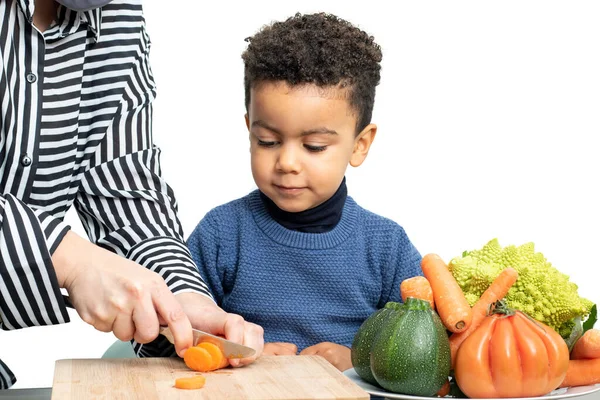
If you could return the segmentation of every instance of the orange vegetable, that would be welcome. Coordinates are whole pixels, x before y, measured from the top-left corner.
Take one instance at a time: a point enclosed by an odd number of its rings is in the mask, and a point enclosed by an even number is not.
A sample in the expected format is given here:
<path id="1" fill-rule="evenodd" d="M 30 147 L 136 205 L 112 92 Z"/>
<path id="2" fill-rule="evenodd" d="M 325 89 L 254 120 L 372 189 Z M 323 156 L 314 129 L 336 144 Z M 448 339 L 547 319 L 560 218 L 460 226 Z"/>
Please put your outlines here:
<path id="1" fill-rule="evenodd" d="M 228 361 L 218 346 L 210 342 L 202 342 L 186 350 L 184 357 L 184 361 L 189 368 L 201 372 L 207 372 L 226 367 L 228 365 Z"/>
<path id="2" fill-rule="evenodd" d="M 571 359 L 577 360 L 578 359 L 589 359 L 600 358 L 600 330 L 596 329 L 589 329 L 578 339 L 573 348 L 571 352 Z"/>
<path id="3" fill-rule="evenodd" d="M 197 347 L 200 347 L 206 350 L 212 357 L 212 361 L 211 370 L 214 370 L 226 367 L 228 365 L 228 361 L 219 347 L 213 343 L 209 342 L 202 342 L 197 344 Z"/>
<path id="4" fill-rule="evenodd" d="M 202 388 L 205 384 L 205 377 L 201 375 L 195 375 L 197 376 L 189 377 L 179 378 L 175 380 L 175 387 L 181 389 L 197 389 Z"/>
<path id="5" fill-rule="evenodd" d="M 497 302 L 492 312 L 481 324 L 462 344 L 458 350 L 454 372 L 457 383 L 464 394 L 472 398 L 532 397 L 545 395 L 558 387 L 565 377 L 569 363 L 569 351 L 565 342 L 559 334 L 549 327 L 530 318 L 521 312 L 510 309 L 501 302 Z"/>
<path id="6" fill-rule="evenodd" d="M 207 372 L 212 370 L 213 363 L 211 354 L 205 349 L 197 346 L 189 347 L 184 354 L 184 362 L 190 369 L 202 372 Z"/>
<path id="7" fill-rule="evenodd" d="M 416 298 L 428 301 L 431 305 L 431 308 L 434 309 L 435 305 L 431 286 L 426 278 L 422 276 L 416 276 L 411 278 L 403 280 L 400 286 L 400 291 L 403 302 L 405 302 L 408 297 Z"/>
<path id="8" fill-rule="evenodd" d="M 591 359 L 569 360 L 568 369 L 565 377 L 560 385 L 561 389 L 563 387 L 582 386 L 600 383 L 600 358 Z"/>
<path id="9" fill-rule="evenodd" d="M 449 270 L 445 262 L 436 254 L 428 254 L 422 258 L 421 265 L 424 275 L 432 287 L 434 300 L 437 311 L 446 328 L 452 332 L 461 332 L 467 329 L 471 323 L 472 317 L 472 311 L 460 287 Z"/>
<path id="10" fill-rule="evenodd" d="M 481 323 L 487 315 L 490 305 L 495 303 L 499 300 L 503 299 L 507 294 L 510 288 L 516 281 L 518 277 L 517 271 L 512 268 L 505 268 L 498 276 L 481 296 L 472 308 L 472 320 L 469 328 L 461 332 L 452 334 L 449 339 L 451 352 L 452 366 L 454 366 L 457 352 L 460 346 L 466 339 Z"/>
<path id="11" fill-rule="evenodd" d="M 446 381 L 440 389 L 436 394 L 439 397 L 444 397 L 450 393 L 450 383 L 448 379 Z"/>

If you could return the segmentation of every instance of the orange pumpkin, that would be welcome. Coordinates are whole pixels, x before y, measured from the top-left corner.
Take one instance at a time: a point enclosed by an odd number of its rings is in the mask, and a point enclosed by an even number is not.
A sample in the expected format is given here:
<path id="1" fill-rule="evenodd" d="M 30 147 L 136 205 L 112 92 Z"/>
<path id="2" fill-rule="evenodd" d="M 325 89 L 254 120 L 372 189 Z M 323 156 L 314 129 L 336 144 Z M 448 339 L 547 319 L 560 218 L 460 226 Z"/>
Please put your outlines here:
<path id="1" fill-rule="evenodd" d="M 558 387 L 566 375 L 569 359 L 569 351 L 565 342 L 559 334 L 552 329 L 519 311 L 507 308 L 504 303 L 498 302 L 482 323 L 460 346 L 457 353 L 455 368 L 456 382 L 464 394 L 472 398 L 532 397 L 545 395 Z"/>

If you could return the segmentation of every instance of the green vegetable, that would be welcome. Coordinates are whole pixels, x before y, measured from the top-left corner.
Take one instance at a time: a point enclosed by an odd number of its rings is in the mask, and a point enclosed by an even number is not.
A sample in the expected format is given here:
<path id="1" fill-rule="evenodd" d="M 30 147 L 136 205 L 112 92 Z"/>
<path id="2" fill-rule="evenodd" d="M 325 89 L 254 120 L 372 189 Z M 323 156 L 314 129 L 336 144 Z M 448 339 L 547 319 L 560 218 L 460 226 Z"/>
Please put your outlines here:
<path id="1" fill-rule="evenodd" d="M 380 332 L 376 337 L 371 349 L 370 367 L 373 375 L 380 386 L 392 392 L 420 396 L 434 396 L 446 381 L 449 375 L 451 363 L 449 342 L 446 330 L 439 317 L 427 301 L 408 297 L 403 307 L 404 311 L 399 313 L 390 313 Z"/>
<path id="2" fill-rule="evenodd" d="M 573 322 L 573 326 L 569 337 L 565 338 L 565 341 L 569 349 L 569 352 L 571 352 L 576 343 L 583 335 L 587 330 L 592 329 L 594 325 L 597 320 L 597 309 L 595 303 L 591 309 L 590 313 L 585 322 L 582 323 L 581 317 L 574 318 Z"/>
<path id="3" fill-rule="evenodd" d="M 354 338 L 351 348 L 351 361 L 355 371 L 364 381 L 377 385 L 377 383 L 371 371 L 370 362 L 371 348 L 376 336 L 381 330 L 381 328 L 390 316 L 391 313 L 403 312 L 403 304 L 395 302 L 388 302 L 385 307 L 375 312 L 364 321 L 358 330 Z"/>
<path id="4" fill-rule="evenodd" d="M 580 317 L 576 317 L 573 322 L 574 322 L 574 325 L 568 338 L 564 338 L 570 353 L 572 350 L 575 344 L 583 334 L 584 333 L 583 328 L 582 322 Z"/>
<path id="5" fill-rule="evenodd" d="M 569 277 L 552 266 L 541 253 L 534 252 L 534 243 L 527 243 L 520 246 L 507 246 L 502 248 L 497 239 L 493 239 L 480 250 L 466 252 L 450 261 L 449 268 L 472 306 L 503 269 L 510 266 L 518 271 L 519 277 L 517 281 L 510 289 L 506 299 L 509 306 L 524 312 L 533 318 L 549 326 L 558 332 L 565 339 L 569 338 L 575 326 L 575 318 L 579 317 L 581 321 L 589 314 L 593 306 L 592 302 L 579 296 L 577 284 L 569 281 Z"/>
<path id="6" fill-rule="evenodd" d="M 597 309 L 596 304 L 594 304 L 587 319 L 583 324 L 583 333 L 584 333 L 588 330 L 593 328 L 595 323 L 597 320 Z"/>

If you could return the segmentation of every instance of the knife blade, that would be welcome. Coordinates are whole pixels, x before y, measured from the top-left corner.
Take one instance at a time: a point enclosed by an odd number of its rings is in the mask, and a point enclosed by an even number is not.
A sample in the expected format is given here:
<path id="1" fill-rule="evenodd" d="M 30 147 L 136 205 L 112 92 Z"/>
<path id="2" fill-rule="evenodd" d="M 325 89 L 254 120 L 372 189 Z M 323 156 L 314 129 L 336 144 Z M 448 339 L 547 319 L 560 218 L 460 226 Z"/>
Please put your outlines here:
<path id="1" fill-rule="evenodd" d="M 230 359 L 237 358 L 244 358 L 253 356 L 255 354 L 255 350 L 249 347 L 230 341 L 226 339 L 200 330 L 192 329 L 193 333 L 193 346 L 203 341 L 211 342 L 219 347 L 224 354 L 226 358 Z M 164 327 L 160 327 L 159 333 L 167 338 L 170 342 L 174 344 L 174 339 L 171 331 L 169 327 Z"/>
<path id="2" fill-rule="evenodd" d="M 224 354 L 226 358 L 230 359 L 237 358 L 244 358 L 253 356 L 255 354 L 255 350 L 249 347 L 242 345 L 236 343 L 200 330 L 192 329 L 193 333 L 193 345 L 197 344 L 201 341 L 208 341 L 218 346 Z M 169 327 L 160 327 L 159 333 L 166 337 L 173 345 L 174 343 L 174 338 Z M 62 296 L 66 306 L 75 309 L 71 302 L 69 296 L 63 294 Z"/>

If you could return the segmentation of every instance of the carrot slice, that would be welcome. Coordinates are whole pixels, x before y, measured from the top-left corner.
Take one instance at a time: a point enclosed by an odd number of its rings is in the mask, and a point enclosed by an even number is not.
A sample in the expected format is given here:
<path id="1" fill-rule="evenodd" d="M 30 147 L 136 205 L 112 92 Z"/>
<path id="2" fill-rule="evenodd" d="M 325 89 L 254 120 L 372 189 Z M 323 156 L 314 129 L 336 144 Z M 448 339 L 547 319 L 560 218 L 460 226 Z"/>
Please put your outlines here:
<path id="1" fill-rule="evenodd" d="M 416 277 L 409 278 L 402 281 L 400 287 L 400 291 L 403 302 L 405 302 L 408 297 L 416 298 L 428 301 L 431 305 L 431 308 L 434 309 L 435 305 L 433 296 L 433 292 L 431 286 L 429 282 L 425 277 L 421 276 L 414 276 Z"/>
<path id="2" fill-rule="evenodd" d="M 428 254 L 422 258 L 421 265 L 424 275 L 432 287 L 434 300 L 437 311 L 446 328 L 452 332 L 461 332 L 467 329 L 471 323 L 472 319 L 472 313 L 471 308 L 460 287 L 449 270 L 445 262 L 436 254 Z"/>
<path id="3" fill-rule="evenodd" d="M 589 329 L 578 339 L 573 348 L 571 352 L 571 359 L 589 359 L 600 358 L 600 330 L 596 329 Z"/>
<path id="4" fill-rule="evenodd" d="M 179 378 L 175 380 L 175 387 L 181 389 L 197 389 L 202 388 L 205 384 L 206 380 L 204 376 L 200 375 L 195 375 L 197 376 L 189 377 Z"/>
<path id="5" fill-rule="evenodd" d="M 481 296 L 471 309 L 472 313 L 472 319 L 469 328 L 461 332 L 452 334 L 449 339 L 451 352 L 452 366 L 454 366 L 456 355 L 459 347 L 466 339 L 481 323 L 487 315 L 489 305 L 503 298 L 507 295 L 509 290 L 516 281 L 518 277 L 518 273 L 515 269 L 508 267 L 501 271 L 500 273 Z"/>
<path id="6" fill-rule="evenodd" d="M 218 346 L 213 343 L 209 342 L 202 342 L 195 345 L 204 349 L 211 355 L 212 361 L 211 370 L 215 370 L 220 368 L 223 363 L 224 355 L 222 351 Z"/>
<path id="7" fill-rule="evenodd" d="M 221 363 L 218 365 L 217 369 L 221 369 L 226 367 L 229 366 L 229 360 L 224 356 L 223 355 Z"/>
<path id="8" fill-rule="evenodd" d="M 202 372 L 207 372 L 211 370 L 212 364 L 212 358 L 210 353 L 206 349 L 196 346 L 188 348 L 184 354 L 184 362 L 190 369 Z"/>

